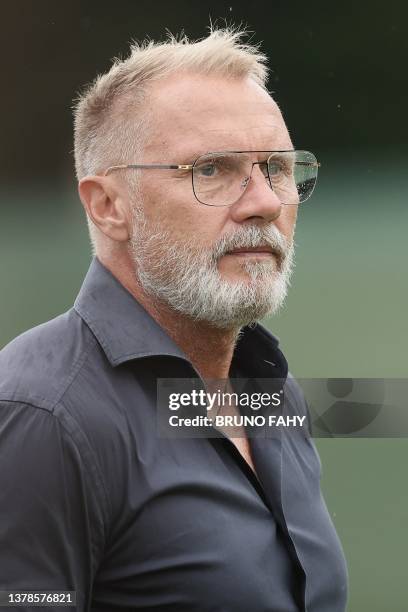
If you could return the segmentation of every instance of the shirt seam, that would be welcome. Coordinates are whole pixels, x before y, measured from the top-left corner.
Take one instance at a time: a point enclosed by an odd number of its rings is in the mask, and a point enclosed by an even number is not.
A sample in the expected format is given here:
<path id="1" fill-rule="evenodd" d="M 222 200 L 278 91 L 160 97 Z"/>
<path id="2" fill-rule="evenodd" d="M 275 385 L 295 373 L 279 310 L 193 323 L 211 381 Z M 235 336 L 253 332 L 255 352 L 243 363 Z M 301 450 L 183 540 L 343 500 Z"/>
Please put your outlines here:
<path id="1" fill-rule="evenodd" d="M 61 428 L 69 438 L 71 440 L 77 451 L 87 476 L 88 483 L 96 482 L 92 477 L 93 470 L 89 466 L 85 460 L 84 455 L 77 441 L 59 416 L 52 411 L 46 409 L 36 405 L 31 402 L 27 402 L 18 400 L 2 399 L 0 401 L 4 404 L 16 404 L 24 408 L 27 407 L 46 412 L 50 418 L 55 418 Z M 106 534 L 107 530 L 107 526 L 104 523 L 103 517 L 98 516 L 99 498 L 101 498 L 99 487 L 97 485 L 97 495 L 90 486 L 88 489 L 94 499 L 94 501 L 96 512 L 92 513 L 96 516 L 98 525 L 98 530 L 100 534 Z M 99 536 L 100 541 L 99 550 L 95 539 L 95 535 L 92 535 L 91 540 L 93 556 L 93 570 L 95 573 L 97 566 L 98 551 L 103 551 L 105 542 L 105 537 Z M 74 420 L 72 415 L 68 415 Z M 77 427 L 81 430 L 81 429 L 77 423 Z"/>
<path id="2" fill-rule="evenodd" d="M 94 466 L 93 472 L 98 476 L 97 484 L 100 496 L 104 501 L 105 512 L 107 523 L 104 527 L 105 534 L 107 533 L 109 520 L 112 515 L 112 509 L 102 471 L 101 470 L 92 445 L 85 431 L 78 422 L 64 402 L 65 397 L 80 371 L 81 368 L 89 357 L 91 349 L 98 346 L 98 339 L 94 334 L 92 328 L 90 328 L 91 335 L 87 340 L 87 346 L 78 358 L 73 367 L 73 370 L 66 383 L 63 389 L 52 406 L 52 412 L 56 417 L 55 411 L 60 405 L 62 413 L 60 418 L 64 416 L 69 417 L 75 425 L 75 432 L 80 434 L 84 439 L 89 450 L 90 457 Z M 75 313 L 82 321 L 82 316 L 74 309 Z M 83 322 L 87 325 L 86 321 Z"/>
<path id="3" fill-rule="evenodd" d="M 87 471 L 92 481 L 96 486 L 98 493 L 97 497 L 102 501 L 101 505 L 102 511 L 101 527 L 105 540 L 108 532 L 108 526 L 112 512 L 107 490 L 100 467 L 93 448 L 86 433 L 65 405 L 60 401 L 56 407 L 57 410 L 60 405 L 62 414 L 58 415 L 53 411 L 53 415 L 58 421 L 73 441 L 80 454 L 82 460 L 87 467 Z M 78 439 L 78 435 L 84 437 L 84 442 Z M 69 421 L 71 422 L 72 429 L 69 428 Z M 87 449 L 82 445 L 86 443 Z M 64 418 L 68 421 L 64 423 Z M 86 455 L 87 461 L 84 460 Z M 103 515 L 103 514 L 105 514 L 105 521 Z M 104 541 L 102 547 L 104 546 Z"/>
<path id="4" fill-rule="evenodd" d="M 87 344 L 85 348 L 81 353 L 76 362 L 73 364 L 71 373 L 66 381 L 64 386 L 59 394 L 56 398 L 52 405 L 52 411 L 55 407 L 61 401 L 63 397 L 67 392 L 74 381 L 80 370 L 80 369 L 87 359 L 89 355 L 90 350 L 95 346 L 97 341 L 93 335 L 86 340 Z"/>

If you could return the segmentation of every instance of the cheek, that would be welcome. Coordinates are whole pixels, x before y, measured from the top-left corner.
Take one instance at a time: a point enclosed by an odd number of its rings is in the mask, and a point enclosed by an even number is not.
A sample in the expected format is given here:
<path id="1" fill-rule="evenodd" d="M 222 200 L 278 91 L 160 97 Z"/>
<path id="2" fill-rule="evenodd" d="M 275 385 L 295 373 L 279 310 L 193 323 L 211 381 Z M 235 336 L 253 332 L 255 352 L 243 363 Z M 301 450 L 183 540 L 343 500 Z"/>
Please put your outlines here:
<path id="1" fill-rule="evenodd" d="M 293 239 L 298 211 L 298 206 L 291 206 L 287 205 L 282 207 L 282 211 L 280 217 L 274 222 L 277 228 L 287 239 L 291 241 Z"/>
<path id="2" fill-rule="evenodd" d="M 225 211 L 221 209 L 208 207 L 198 203 L 195 199 L 191 188 L 185 184 L 181 184 L 176 181 L 163 181 L 159 184 L 144 189 L 143 194 L 144 213 L 150 225 L 160 227 L 170 232 L 173 240 L 182 242 L 193 241 L 195 245 L 200 246 L 212 245 L 221 235 L 224 223 Z"/>
<path id="3" fill-rule="evenodd" d="M 141 181 L 141 192 L 143 201 L 144 213 L 147 220 L 153 223 L 158 222 L 165 222 L 168 224 L 175 222 L 181 217 L 188 214 L 193 203 L 192 201 L 193 195 L 190 191 L 186 183 L 181 184 L 177 179 L 166 177 L 164 169 L 162 172 L 152 171 L 149 176 L 149 181 L 146 179 L 147 171 Z"/>

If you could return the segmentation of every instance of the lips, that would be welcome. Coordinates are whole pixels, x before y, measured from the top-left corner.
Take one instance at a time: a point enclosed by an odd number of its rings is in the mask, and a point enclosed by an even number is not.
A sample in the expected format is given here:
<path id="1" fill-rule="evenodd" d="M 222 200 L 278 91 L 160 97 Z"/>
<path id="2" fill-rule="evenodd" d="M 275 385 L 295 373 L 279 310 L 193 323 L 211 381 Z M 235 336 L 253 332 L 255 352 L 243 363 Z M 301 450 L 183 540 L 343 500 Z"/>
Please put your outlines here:
<path id="1" fill-rule="evenodd" d="M 265 253 L 274 254 L 274 252 L 271 247 L 267 246 L 260 246 L 258 247 L 244 247 L 231 250 L 226 253 L 227 254 L 249 253 Z"/>
<path id="2" fill-rule="evenodd" d="M 282 266 L 284 255 L 279 249 L 275 249 L 268 245 L 261 245 L 263 246 L 251 247 L 241 247 L 230 250 L 225 253 L 225 256 L 235 256 L 242 259 L 248 258 L 248 261 L 251 257 L 258 257 L 259 260 L 271 261 L 273 257 L 276 261 L 276 267 L 280 270 Z"/>

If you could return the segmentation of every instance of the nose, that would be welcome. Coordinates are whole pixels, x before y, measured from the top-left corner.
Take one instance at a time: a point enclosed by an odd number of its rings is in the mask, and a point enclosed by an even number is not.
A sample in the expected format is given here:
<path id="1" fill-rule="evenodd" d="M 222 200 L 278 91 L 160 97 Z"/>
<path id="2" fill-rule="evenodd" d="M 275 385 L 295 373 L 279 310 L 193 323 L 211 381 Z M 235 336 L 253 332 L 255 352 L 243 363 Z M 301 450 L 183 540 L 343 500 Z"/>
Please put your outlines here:
<path id="1" fill-rule="evenodd" d="M 282 211 L 282 204 L 271 188 L 268 180 L 260 169 L 259 165 L 254 164 L 250 177 L 243 179 L 242 185 L 244 191 L 240 198 L 230 209 L 231 216 L 235 222 L 240 223 L 250 219 L 252 220 L 257 218 L 263 221 L 271 222 L 277 219 L 280 215 Z"/>

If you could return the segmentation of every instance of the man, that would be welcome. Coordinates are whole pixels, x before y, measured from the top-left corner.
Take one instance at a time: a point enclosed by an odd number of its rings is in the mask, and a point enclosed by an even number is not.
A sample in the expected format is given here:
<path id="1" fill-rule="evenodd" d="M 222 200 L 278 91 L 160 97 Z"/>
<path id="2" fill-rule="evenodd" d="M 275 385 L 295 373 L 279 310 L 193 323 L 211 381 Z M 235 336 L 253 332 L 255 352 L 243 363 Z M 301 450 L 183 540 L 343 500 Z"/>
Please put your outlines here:
<path id="1" fill-rule="evenodd" d="M 308 414 L 275 338 L 255 321 L 276 311 L 283 303 L 291 271 L 297 207 L 312 193 L 318 165 L 312 153 L 295 152 L 279 108 L 267 92 L 265 58 L 257 48 L 242 43 L 242 33 L 219 29 L 200 42 L 171 39 L 164 43 L 134 46 L 127 60 L 118 61 L 82 94 L 75 108 L 75 157 L 80 197 L 87 215 L 95 256 L 73 310 L 17 338 L 0 353 L 0 513 L 1 589 L 76 590 L 77 610 L 229 611 L 344 612 L 348 579 L 342 550 L 320 492 L 320 462 L 311 439 L 301 434 L 249 437 L 243 427 L 234 438 L 223 434 L 181 438 L 157 435 L 157 379 L 197 379 L 204 385 L 236 377 L 283 380 L 292 413 Z"/>

